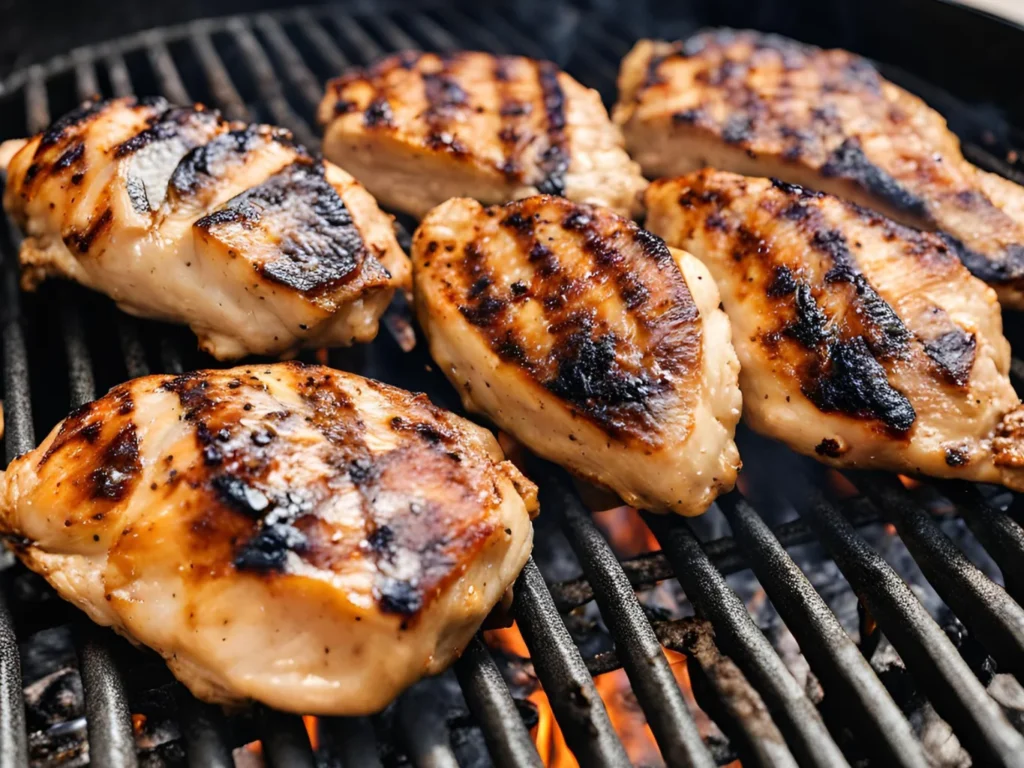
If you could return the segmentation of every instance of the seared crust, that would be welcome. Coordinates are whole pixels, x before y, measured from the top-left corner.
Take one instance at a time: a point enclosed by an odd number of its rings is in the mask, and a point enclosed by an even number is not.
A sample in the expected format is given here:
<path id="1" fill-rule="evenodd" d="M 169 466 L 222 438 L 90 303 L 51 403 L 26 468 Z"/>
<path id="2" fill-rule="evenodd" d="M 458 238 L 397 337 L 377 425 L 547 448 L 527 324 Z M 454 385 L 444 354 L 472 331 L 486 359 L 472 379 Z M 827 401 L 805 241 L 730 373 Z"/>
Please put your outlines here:
<path id="1" fill-rule="evenodd" d="M 223 359 L 248 353 L 288 354 L 305 345 L 346 344 L 374 337 L 379 316 L 396 288 L 409 286 L 409 268 L 386 218 L 354 180 L 341 170 L 309 155 L 284 129 L 228 122 L 200 105 L 173 108 L 161 99 L 87 102 L 20 148 L 9 162 L 4 206 L 27 234 L 22 247 L 23 284 L 28 290 L 50 274 L 68 277 L 107 294 L 133 314 L 189 323 L 200 337 L 202 348 Z"/>
<path id="2" fill-rule="evenodd" d="M 329 83 L 317 117 L 325 129 L 324 151 L 327 157 L 354 173 L 383 203 L 419 216 L 451 196 L 468 195 L 490 204 L 539 193 L 567 196 L 574 200 L 606 205 L 626 215 L 639 212 L 639 195 L 646 183 L 623 149 L 621 134 L 611 123 L 597 93 L 585 88 L 550 62 L 473 52 L 445 54 L 405 52 L 385 58 L 368 69 L 354 71 Z"/>
<path id="3" fill-rule="evenodd" d="M 0 531 L 15 538 L 20 557 L 99 621 L 159 651 L 197 694 L 223 702 L 251 697 L 292 710 L 348 713 L 376 711 L 413 679 L 442 667 L 457 653 L 523 565 L 531 544 L 527 513 L 536 509 L 536 489 L 507 462 L 489 433 L 403 390 L 317 366 L 283 364 L 136 379 L 72 413 L 38 449 L 15 461 L 0 479 Z M 283 611 L 293 615 L 287 641 L 274 633 L 273 618 Z M 221 597 L 228 593 L 255 601 L 227 616 Z M 394 648 L 374 662 L 372 653 L 347 652 L 381 641 Z M 294 665 L 299 682 L 293 688 L 273 671 Z M 78 556 L 102 566 L 82 579 Z M 247 644 L 251 658 L 231 658 Z M 303 691 L 303 674 L 315 677 Z M 316 625 L 338 634 L 320 634 Z"/>
<path id="4" fill-rule="evenodd" d="M 884 80 L 867 60 L 842 50 L 823 50 L 774 35 L 749 31 L 711 30 L 679 43 L 640 41 L 624 59 L 619 80 L 620 98 L 613 117 L 624 129 L 628 147 L 648 176 L 675 176 L 707 166 L 753 175 L 777 177 L 849 199 L 911 226 L 944 231 L 948 245 L 975 276 L 993 285 L 1006 306 L 1024 307 L 1024 218 L 1020 214 L 1024 192 L 1011 182 L 996 181 L 963 159 L 959 144 L 941 116 L 916 97 Z"/>
<path id="5" fill-rule="evenodd" d="M 695 275 L 683 273 L 684 254 L 673 254 L 659 238 L 604 209 L 575 204 L 561 198 L 542 196 L 485 209 L 473 200 L 455 199 L 428 214 L 414 236 L 416 308 L 435 359 L 463 394 L 466 406 L 484 412 L 536 452 L 560 462 L 589 480 L 617 491 L 630 504 L 697 515 L 719 491 L 732 487 L 738 460 L 731 438 L 736 416 L 735 364 L 715 296 L 701 294 L 699 303 L 689 285 Z M 682 466 L 684 448 L 702 441 L 707 455 L 692 472 Z M 722 386 L 709 385 L 706 370 L 712 366 Z M 671 465 L 666 477 L 651 478 L 662 462 Z M 709 349 L 708 335 L 728 350 Z M 650 457 L 650 467 L 641 471 L 639 456 Z"/>
<path id="6" fill-rule="evenodd" d="M 685 177 L 654 182 L 647 193 L 648 227 L 672 243 L 690 250 L 708 266 L 722 290 L 723 303 L 732 320 L 748 420 L 757 430 L 784 441 L 798 451 L 839 466 L 871 467 L 1024 486 L 1024 475 L 1005 469 L 1012 461 L 1016 412 L 1021 405 L 1008 380 L 1009 353 L 994 292 L 969 274 L 942 237 L 913 230 L 852 204 L 787 183 L 706 170 Z"/>

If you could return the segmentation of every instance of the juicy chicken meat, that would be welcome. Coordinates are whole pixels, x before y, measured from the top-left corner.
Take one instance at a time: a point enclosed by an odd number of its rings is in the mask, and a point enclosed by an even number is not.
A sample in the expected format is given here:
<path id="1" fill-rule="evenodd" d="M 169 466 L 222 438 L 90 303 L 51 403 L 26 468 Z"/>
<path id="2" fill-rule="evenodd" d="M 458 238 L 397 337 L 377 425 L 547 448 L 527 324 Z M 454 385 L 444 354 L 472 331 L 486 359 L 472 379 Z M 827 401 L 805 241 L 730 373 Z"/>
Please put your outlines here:
<path id="1" fill-rule="evenodd" d="M 419 216 L 453 196 L 471 196 L 489 205 L 540 193 L 562 195 L 576 201 L 605 205 L 627 216 L 640 212 L 639 194 L 647 184 L 624 150 L 621 132 L 611 122 L 597 92 L 587 88 L 549 62 L 472 52 L 445 54 L 407 52 L 386 58 L 367 70 L 356 71 L 329 83 L 318 113 L 325 132 L 324 155 L 352 172 L 383 204 Z"/>
<path id="2" fill-rule="evenodd" d="M 682 43 L 640 41 L 623 61 L 619 78 L 620 97 L 613 116 L 624 128 L 628 148 L 649 177 L 677 176 L 708 166 L 754 176 L 775 177 L 851 200 L 915 228 L 941 231 L 947 244 L 974 275 L 995 287 L 1004 306 L 1024 309 L 1024 190 L 1012 182 L 978 169 L 964 159 L 958 141 L 942 117 L 918 98 L 882 78 L 869 62 L 844 50 L 823 50 L 774 35 L 746 31 L 718 30 L 701 33 Z"/>
<path id="3" fill-rule="evenodd" d="M 409 287 L 409 263 L 395 239 L 391 218 L 379 210 L 372 196 L 343 170 L 310 156 L 284 129 L 228 122 L 202 106 L 174 107 L 159 99 L 123 99 L 85 103 L 31 140 L 5 148 L 7 182 L 4 205 L 26 235 L 21 248 L 24 287 L 29 290 L 50 274 L 68 278 L 108 295 L 130 314 L 189 324 L 199 338 L 201 348 L 222 360 L 247 354 L 288 355 L 302 347 L 345 345 L 374 338 L 380 317 L 396 289 Z"/>
<path id="4" fill-rule="evenodd" d="M 234 705 L 253 700 L 293 712 L 348 715 L 377 712 L 417 678 L 443 669 L 462 649 L 522 568 L 531 550 L 536 488 L 506 460 L 491 433 L 408 392 L 328 368 L 283 363 L 135 379 L 69 415 L 36 449 L 15 460 L 0 478 L 0 529 L 23 561 L 93 619 L 160 653 L 178 678 L 202 699 Z"/>
<path id="5" fill-rule="evenodd" d="M 631 506 L 695 516 L 733 485 L 740 461 L 732 436 L 741 411 L 737 360 L 731 344 L 728 317 L 719 309 L 719 294 L 707 270 L 693 256 L 669 249 L 659 238 L 606 210 L 546 195 L 488 209 L 469 199 L 452 199 L 429 213 L 413 237 L 415 306 L 433 357 L 460 392 L 466 408 L 486 415 L 534 452 L 560 464 L 586 480 L 616 493 Z"/>
<path id="6" fill-rule="evenodd" d="M 648 226 L 672 244 L 689 250 L 705 263 L 716 280 L 733 329 L 733 339 L 740 361 L 746 420 L 754 429 L 832 465 L 1000 483 L 1024 491 L 1024 410 L 1009 381 L 1010 346 L 1002 334 L 1001 312 L 994 291 L 968 272 L 942 238 L 905 227 L 858 206 L 786 183 L 707 170 L 681 178 L 654 182 L 647 193 Z"/>

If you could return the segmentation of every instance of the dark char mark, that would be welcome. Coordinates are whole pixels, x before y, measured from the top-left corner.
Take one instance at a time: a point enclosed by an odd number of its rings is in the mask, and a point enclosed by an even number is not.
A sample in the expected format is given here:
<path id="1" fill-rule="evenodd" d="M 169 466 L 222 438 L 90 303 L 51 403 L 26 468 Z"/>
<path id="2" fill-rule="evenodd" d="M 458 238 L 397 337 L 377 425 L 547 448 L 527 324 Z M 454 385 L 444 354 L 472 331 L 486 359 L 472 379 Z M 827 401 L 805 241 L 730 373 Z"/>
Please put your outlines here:
<path id="1" fill-rule="evenodd" d="M 368 128 L 385 127 L 392 127 L 394 124 L 394 118 L 390 103 L 386 98 L 378 98 L 370 103 L 364 113 L 364 123 Z"/>
<path id="2" fill-rule="evenodd" d="M 172 107 L 163 112 L 152 125 L 118 145 L 114 151 L 114 158 L 121 158 L 138 152 L 150 144 L 167 140 L 180 134 L 184 125 L 193 120 L 199 120 L 213 124 L 217 123 L 220 119 L 219 113 L 195 107 Z"/>
<path id="3" fill-rule="evenodd" d="M 813 371 L 809 383 L 802 386 L 803 393 L 822 411 L 843 413 L 859 418 L 877 419 L 895 433 L 904 434 L 911 428 L 916 418 L 916 412 L 908 399 L 889 384 L 885 370 L 871 353 L 865 340 L 861 336 L 848 340 L 835 340 L 829 346 L 828 359 L 818 371 Z"/>
<path id="4" fill-rule="evenodd" d="M 38 157 L 41 152 L 58 143 L 69 129 L 88 120 L 105 109 L 111 103 L 107 101 L 93 101 L 89 100 L 64 115 L 54 122 L 50 126 L 44 133 L 34 155 Z"/>
<path id="5" fill-rule="evenodd" d="M 137 436 L 134 422 L 129 419 L 124 423 L 110 443 L 105 446 L 99 460 L 99 465 L 90 473 L 89 478 L 92 499 L 111 501 L 123 500 L 137 478 L 141 468 L 139 456 Z"/>
<path id="6" fill-rule="evenodd" d="M 194 226 L 211 231 L 219 227 L 236 223 L 251 229 L 259 222 L 281 217 L 284 237 L 280 245 L 280 257 L 262 265 L 261 272 L 265 277 L 300 292 L 314 294 L 329 290 L 354 276 L 369 254 L 346 206 L 332 186 L 325 180 L 323 162 L 303 158 L 278 172 L 259 185 L 235 197 L 219 210 L 197 221 Z"/>
<path id="7" fill-rule="evenodd" d="M 937 233 L 968 270 L 971 274 L 987 283 L 994 284 L 1008 284 L 1024 280 L 1024 245 L 1014 244 L 1007 246 L 1001 258 L 986 256 L 968 247 L 958 239 L 946 233 Z"/>
<path id="8" fill-rule="evenodd" d="M 974 361 L 976 349 L 976 338 L 974 334 L 969 334 L 962 329 L 956 328 L 924 343 L 924 348 L 929 357 L 938 365 L 947 380 L 957 386 L 962 387 L 967 384 Z"/>
<path id="9" fill-rule="evenodd" d="M 73 232 L 66 236 L 65 241 L 70 246 L 72 245 L 82 254 L 88 253 L 94 241 L 108 226 L 112 221 L 113 216 L 112 209 L 108 208 L 93 221 L 85 232 Z"/>
<path id="10" fill-rule="evenodd" d="M 268 141 L 276 141 L 294 148 L 302 154 L 306 154 L 304 149 L 295 144 L 291 133 L 288 130 L 257 125 L 250 125 L 245 128 L 227 132 L 216 137 L 206 144 L 196 147 L 188 152 L 177 165 L 170 179 L 170 187 L 181 197 L 193 194 L 223 167 L 229 164 L 242 162 L 247 154 Z"/>
<path id="11" fill-rule="evenodd" d="M 569 159 L 565 129 L 565 97 L 558 80 L 559 69 L 556 65 L 548 61 L 541 61 L 536 64 L 538 81 L 542 92 L 547 121 L 548 146 L 541 155 L 540 167 L 545 177 L 536 185 L 539 193 L 564 196 L 566 191 L 565 178 L 569 165 Z"/>
<path id="12" fill-rule="evenodd" d="M 865 155 L 857 138 L 850 137 L 846 139 L 830 156 L 820 171 L 826 177 L 844 178 L 854 181 L 868 191 L 896 209 L 926 221 L 931 221 L 926 201 L 906 189 L 888 173 L 872 163 Z"/>

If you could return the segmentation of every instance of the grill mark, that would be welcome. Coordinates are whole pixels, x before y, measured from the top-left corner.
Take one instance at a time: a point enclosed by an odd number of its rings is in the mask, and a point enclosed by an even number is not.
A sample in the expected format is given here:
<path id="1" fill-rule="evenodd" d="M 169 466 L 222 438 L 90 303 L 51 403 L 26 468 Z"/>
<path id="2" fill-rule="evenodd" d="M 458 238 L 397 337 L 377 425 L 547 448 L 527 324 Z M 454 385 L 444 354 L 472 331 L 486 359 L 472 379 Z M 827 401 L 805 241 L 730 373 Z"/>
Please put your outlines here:
<path id="1" fill-rule="evenodd" d="M 99 465 L 89 474 L 90 496 L 93 500 L 118 501 L 125 499 L 138 477 L 141 468 L 135 424 L 131 419 L 127 419 L 110 442 L 104 448 L 98 461 Z"/>
<path id="2" fill-rule="evenodd" d="M 568 145 L 566 132 L 565 97 L 558 80 L 559 71 L 556 65 L 547 61 L 536 62 L 537 79 L 541 89 L 546 116 L 546 129 L 548 145 L 541 154 L 539 166 L 544 177 L 535 185 L 540 193 L 560 196 L 564 196 L 566 191 L 566 175 L 569 165 Z"/>
<path id="3" fill-rule="evenodd" d="M 83 232 L 72 232 L 64 236 L 64 240 L 69 248 L 73 246 L 79 253 L 84 254 L 88 253 L 94 241 L 102 232 L 108 228 L 112 221 L 113 217 L 113 213 L 111 208 L 106 208 L 102 214 L 92 221 L 87 230 Z"/>
<path id="4" fill-rule="evenodd" d="M 379 127 L 390 128 L 394 126 L 394 118 L 390 103 L 386 97 L 381 96 L 371 101 L 364 113 L 364 125 L 368 128 L 377 128 Z"/>
<path id="5" fill-rule="evenodd" d="M 89 121 L 94 118 L 115 102 L 109 101 L 96 101 L 88 100 L 64 115 L 50 125 L 48 129 L 44 132 L 33 158 L 39 158 L 42 153 L 62 140 L 67 132 L 71 129 Z"/>
<path id="6" fill-rule="evenodd" d="M 500 125 L 498 133 L 498 138 L 502 145 L 502 159 L 497 169 L 510 181 L 522 180 L 523 172 L 520 157 L 520 137 L 517 128 L 526 122 L 524 118 L 532 112 L 532 104 L 526 103 L 513 99 L 509 96 L 507 84 L 510 80 L 509 68 L 514 60 L 508 57 L 498 56 L 494 58 L 493 73 L 498 97 Z"/>
<path id="7" fill-rule="evenodd" d="M 84 155 L 85 149 L 85 144 L 80 140 L 71 145 L 73 146 L 63 153 L 53 165 L 53 170 L 58 171 L 64 170 L 79 162 Z"/>
<path id="8" fill-rule="evenodd" d="M 424 88 L 424 94 L 427 105 L 424 115 L 429 131 L 425 141 L 428 147 L 437 150 L 445 150 L 456 156 L 465 156 L 468 150 L 464 143 L 451 131 L 450 126 L 460 111 L 468 103 L 468 97 L 453 75 L 451 67 L 453 62 L 449 56 L 441 57 L 442 67 L 439 72 L 425 72 L 421 75 Z"/>
<path id="9" fill-rule="evenodd" d="M 287 227 L 278 248 L 279 256 L 258 266 L 259 273 L 267 279 L 308 295 L 320 295 L 354 279 L 368 262 L 379 271 L 382 283 L 387 281 L 382 268 L 366 247 L 349 211 L 335 189 L 327 182 L 322 161 L 301 158 L 258 185 L 235 197 L 220 209 L 198 220 L 193 226 L 216 236 L 217 231 L 235 225 L 251 230 L 264 222 L 272 228 L 275 216 L 281 217 L 280 229 Z M 267 231 L 272 238 L 278 231 Z"/>
<path id="10" fill-rule="evenodd" d="M 244 163 L 248 155 L 271 140 L 293 149 L 301 156 L 309 156 L 305 149 L 295 143 L 292 135 L 288 130 L 261 125 L 249 125 L 242 129 L 228 131 L 215 137 L 210 141 L 189 151 L 177 165 L 170 179 L 169 186 L 179 198 L 191 197 L 214 178 L 218 167 Z"/>
<path id="11" fill-rule="evenodd" d="M 853 181 L 870 193 L 897 210 L 927 222 L 933 221 L 925 200 L 905 188 L 892 176 L 869 160 L 861 147 L 859 139 L 850 137 L 831 153 L 821 170 L 822 175 L 828 177 L 843 178 Z"/>
<path id="12" fill-rule="evenodd" d="M 1010 244 L 1001 255 L 1003 258 L 990 258 L 970 248 L 957 238 L 947 233 L 939 232 L 937 234 L 973 276 L 989 284 L 1002 285 L 1017 283 L 1024 280 L 1024 245 Z"/>
<path id="13" fill-rule="evenodd" d="M 923 342 L 925 352 L 938 367 L 946 381 L 959 387 L 965 387 L 969 380 L 976 353 L 976 337 L 958 327 L 942 334 L 937 337 Z"/>

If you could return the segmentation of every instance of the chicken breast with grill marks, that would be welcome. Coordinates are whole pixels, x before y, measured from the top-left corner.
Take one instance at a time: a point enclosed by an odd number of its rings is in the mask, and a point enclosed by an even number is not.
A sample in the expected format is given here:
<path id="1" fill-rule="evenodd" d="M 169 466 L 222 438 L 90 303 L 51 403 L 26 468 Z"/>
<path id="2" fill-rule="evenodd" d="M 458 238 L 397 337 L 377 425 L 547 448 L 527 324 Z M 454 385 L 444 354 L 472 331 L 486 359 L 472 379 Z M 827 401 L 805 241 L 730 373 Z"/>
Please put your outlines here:
<path id="1" fill-rule="evenodd" d="M 345 345 L 374 338 L 380 317 L 396 289 L 410 285 L 409 263 L 396 241 L 391 218 L 379 210 L 373 198 L 346 172 L 309 155 L 284 129 L 228 122 L 202 106 L 172 107 L 161 99 L 122 99 L 84 104 L 23 145 L 8 160 L 4 205 L 26 235 L 20 252 L 24 287 L 29 290 L 49 275 L 64 276 L 108 295 L 130 314 L 188 324 L 198 335 L 202 349 L 223 360 L 254 353 L 286 357 L 302 347 Z"/>
<path id="2" fill-rule="evenodd" d="M 344 715 L 376 713 L 419 677 L 440 671 L 456 657 L 523 567 L 531 548 L 536 488 L 505 460 L 492 434 L 405 391 L 323 367 L 286 363 L 135 379 L 71 414 L 34 450 L 15 460 L 0 478 L 0 529 L 22 560 L 95 621 L 161 653 L 176 676 L 202 699 L 234 705 L 250 700 L 293 712 Z"/>
<path id="3" fill-rule="evenodd" d="M 852 204 L 782 182 L 706 170 L 679 179 L 656 181 L 647 192 L 648 226 L 675 246 L 686 248 L 703 261 L 718 283 L 740 361 L 746 420 L 756 430 L 786 443 L 793 449 L 836 466 L 877 469 L 997 483 L 1024 491 L 1024 410 L 1008 379 L 1010 348 L 1002 333 L 1001 313 L 994 290 L 969 274 L 943 239 L 898 224 Z"/>
<path id="4" fill-rule="evenodd" d="M 775 177 L 852 200 L 909 226 L 942 232 L 948 246 L 974 275 L 995 287 L 1004 306 L 1024 309 L 1024 189 L 1000 177 L 981 171 L 964 159 L 958 141 L 942 117 L 920 99 L 882 78 L 869 61 L 843 50 L 823 50 L 774 35 L 749 31 L 711 30 L 679 43 L 640 41 L 623 61 L 619 78 L 620 97 L 613 117 L 623 126 L 628 148 L 649 177 L 678 176 L 707 166 L 754 176 Z"/>
<path id="5" fill-rule="evenodd" d="M 368 69 L 355 71 L 329 83 L 317 117 L 324 127 L 324 155 L 353 173 L 383 204 L 419 216 L 453 196 L 470 196 L 490 205 L 539 193 L 562 195 L 576 201 L 605 205 L 626 216 L 640 211 L 639 196 L 646 184 L 637 166 L 623 150 L 621 131 L 612 124 L 597 92 L 585 87 L 550 62 L 473 52 L 445 54 L 406 52 L 386 58 Z"/>
<path id="6" fill-rule="evenodd" d="M 536 453 L 615 493 L 630 505 L 655 511 L 697 515 L 734 483 L 740 460 L 732 436 L 742 408 L 737 381 L 738 367 L 727 318 L 719 308 L 719 294 L 707 270 L 693 256 L 667 248 L 659 238 L 606 210 L 540 195 L 489 209 L 467 198 L 450 200 L 429 213 L 413 237 L 415 306 L 434 359 L 460 392 L 466 408 L 486 415 Z"/>

